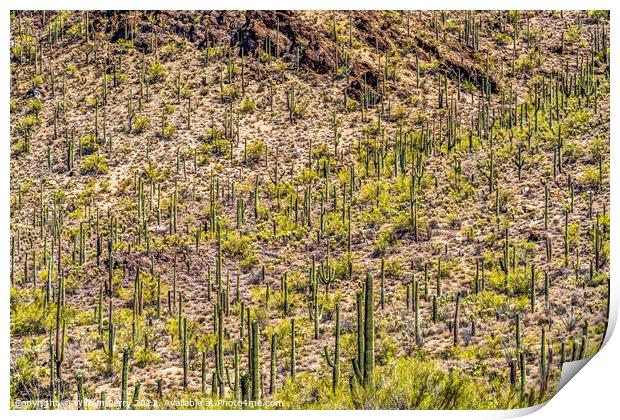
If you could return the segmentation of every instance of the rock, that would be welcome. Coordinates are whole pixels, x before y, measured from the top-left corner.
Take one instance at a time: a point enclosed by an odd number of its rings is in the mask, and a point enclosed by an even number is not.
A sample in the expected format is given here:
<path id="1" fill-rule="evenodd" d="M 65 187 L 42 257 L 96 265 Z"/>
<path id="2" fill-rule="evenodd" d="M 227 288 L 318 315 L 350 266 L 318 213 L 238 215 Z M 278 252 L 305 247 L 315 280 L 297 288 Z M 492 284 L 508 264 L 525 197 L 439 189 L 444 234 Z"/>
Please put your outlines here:
<path id="1" fill-rule="evenodd" d="M 26 94 L 26 95 L 28 98 L 39 99 L 43 99 L 43 95 L 41 91 L 35 87 L 30 88 Z"/>

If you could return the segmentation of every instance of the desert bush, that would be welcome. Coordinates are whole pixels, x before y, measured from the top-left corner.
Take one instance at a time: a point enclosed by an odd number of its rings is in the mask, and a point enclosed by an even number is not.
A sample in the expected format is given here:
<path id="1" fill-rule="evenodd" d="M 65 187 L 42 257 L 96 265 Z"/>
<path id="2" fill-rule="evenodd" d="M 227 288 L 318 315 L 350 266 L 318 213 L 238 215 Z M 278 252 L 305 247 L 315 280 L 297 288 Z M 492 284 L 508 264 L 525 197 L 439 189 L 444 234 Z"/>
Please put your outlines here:
<path id="1" fill-rule="evenodd" d="M 136 132 L 137 133 L 141 133 L 145 131 L 150 125 L 150 119 L 146 116 L 137 116 L 134 123 L 134 128 Z"/>
<path id="2" fill-rule="evenodd" d="M 348 384 L 344 384 L 334 393 L 331 389 L 331 378 L 300 374 L 295 382 L 286 381 L 283 388 L 273 397 L 283 402 L 284 407 L 290 409 L 320 409 L 324 408 L 339 409 L 430 409 L 438 410 L 459 409 L 488 409 L 514 407 L 518 402 L 511 391 L 498 381 L 490 381 L 485 378 L 473 378 L 457 369 L 450 371 L 446 370 L 440 362 L 420 360 L 414 357 L 403 357 L 377 369 L 374 389 L 354 388 L 353 393 L 348 390 Z"/>
<path id="3" fill-rule="evenodd" d="M 12 288 L 10 294 L 11 317 L 10 330 L 12 336 L 18 336 L 32 334 L 41 334 L 45 332 L 49 326 L 51 319 L 52 312 L 45 308 L 44 303 L 44 296 L 40 293 L 36 293 L 33 300 L 30 294 L 25 290 L 18 291 Z"/>
<path id="4" fill-rule="evenodd" d="M 160 61 L 155 61 L 148 67 L 147 78 L 151 83 L 155 83 L 163 80 L 165 76 L 165 71 L 163 66 Z"/>
<path id="5" fill-rule="evenodd" d="M 81 168 L 81 174 L 103 174 L 107 172 L 109 168 L 106 158 L 102 154 L 96 153 L 86 157 L 82 163 Z"/>
<path id="6" fill-rule="evenodd" d="M 253 99 L 249 98 L 245 98 L 241 103 L 239 109 L 241 113 L 252 113 L 255 111 L 256 107 L 256 103 Z"/>
<path id="7" fill-rule="evenodd" d="M 267 152 L 267 145 L 262 139 L 256 139 L 248 143 L 247 148 L 247 157 L 249 162 L 256 162 L 260 160 Z"/>
<path id="8" fill-rule="evenodd" d="M 95 135 L 91 133 L 88 133 L 80 139 L 80 144 L 83 155 L 88 155 L 93 153 L 97 151 L 99 147 Z"/>

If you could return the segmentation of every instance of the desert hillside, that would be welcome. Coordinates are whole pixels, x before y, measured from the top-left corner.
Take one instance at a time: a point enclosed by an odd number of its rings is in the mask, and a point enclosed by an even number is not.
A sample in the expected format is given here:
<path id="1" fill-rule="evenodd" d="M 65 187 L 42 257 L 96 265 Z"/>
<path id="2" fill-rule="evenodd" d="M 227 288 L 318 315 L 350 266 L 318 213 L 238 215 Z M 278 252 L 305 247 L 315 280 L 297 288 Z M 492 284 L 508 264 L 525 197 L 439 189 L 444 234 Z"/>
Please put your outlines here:
<path id="1" fill-rule="evenodd" d="M 204 11 L 56 12 L 24 11 L 11 13 L 11 224 L 10 261 L 11 399 L 13 408 L 98 408 L 158 408 L 224 408 L 226 401 L 264 408 L 420 408 L 443 409 L 515 408 L 537 404 L 553 396 L 564 362 L 591 356 L 599 349 L 607 326 L 609 286 L 609 13 L 604 11 L 371 11 Z"/>

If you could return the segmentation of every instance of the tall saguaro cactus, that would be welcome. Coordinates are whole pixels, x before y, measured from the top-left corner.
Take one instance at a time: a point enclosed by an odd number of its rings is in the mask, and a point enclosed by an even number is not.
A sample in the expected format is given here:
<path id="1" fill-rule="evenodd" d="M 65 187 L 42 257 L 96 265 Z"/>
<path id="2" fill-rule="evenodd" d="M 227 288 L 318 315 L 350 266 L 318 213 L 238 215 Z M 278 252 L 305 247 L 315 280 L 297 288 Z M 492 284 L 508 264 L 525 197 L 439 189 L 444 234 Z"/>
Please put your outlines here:
<path id="1" fill-rule="evenodd" d="M 127 391 L 128 381 L 128 371 L 129 353 L 129 349 L 125 348 L 123 351 L 123 360 L 121 382 L 121 409 L 127 409 L 128 403 L 128 395 Z"/>
<path id="2" fill-rule="evenodd" d="M 253 320 L 251 324 L 252 336 L 251 361 L 252 359 L 251 374 L 251 399 L 254 401 L 260 401 L 260 376 L 259 353 L 259 339 L 258 324 L 257 320 Z"/>
<path id="3" fill-rule="evenodd" d="M 62 389 L 62 364 L 64 360 L 65 331 L 66 327 L 65 320 L 63 315 L 64 299 L 64 273 L 61 274 L 59 281 L 58 290 L 56 314 L 55 354 L 56 372 L 59 384 L 59 388 Z"/>
<path id="4" fill-rule="evenodd" d="M 364 378 L 364 385 L 372 387 L 374 384 L 374 371 L 375 363 L 374 346 L 375 342 L 374 317 L 374 291 L 373 289 L 374 283 L 372 275 L 369 272 L 366 277 L 365 288 L 365 307 L 364 330 L 364 370 L 363 374 Z"/>
<path id="5" fill-rule="evenodd" d="M 366 387 L 374 387 L 374 369 L 375 365 L 374 344 L 375 337 L 374 322 L 374 283 L 373 276 L 368 272 L 364 284 L 364 292 L 358 292 L 356 296 L 358 329 L 357 330 L 357 358 L 353 358 L 352 362 L 355 375 L 359 383 Z"/>
<path id="6" fill-rule="evenodd" d="M 295 339 L 296 335 L 295 328 L 295 318 L 291 318 L 291 339 L 290 370 L 290 374 L 293 381 L 295 380 L 296 374 L 296 348 Z"/>
<path id="7" fill-rule="evenodd" d="M 269 393 L 270 395 L 274 393 L 276 384 L 276 334 L 272 332 L 271 339 L 271 359 L 270 374 Z"/>
<path id="8" fill-rule="evenodd" d="M 335 339 L 335 343 L 334 356 L 333 360 L 330 358 L 329 353 L 327 346 L 324 347 L 324 351 L 326 360 L 328 364 L 332 369 L 332 390 L 335 392 L 339 385 L 340 377 L 340 303 L 336 304 Z"/>
<path id="9" fill-rule="evenodd" d="M 460 302 L 461 296 L 460 292 L 457 292 L 456 296 L 455 311 L 454 315 L 453 336 L 453 343 L 455 346 L 458 345 L 459 339 L 460 329 L 459 331 L 460 313 Z"/>

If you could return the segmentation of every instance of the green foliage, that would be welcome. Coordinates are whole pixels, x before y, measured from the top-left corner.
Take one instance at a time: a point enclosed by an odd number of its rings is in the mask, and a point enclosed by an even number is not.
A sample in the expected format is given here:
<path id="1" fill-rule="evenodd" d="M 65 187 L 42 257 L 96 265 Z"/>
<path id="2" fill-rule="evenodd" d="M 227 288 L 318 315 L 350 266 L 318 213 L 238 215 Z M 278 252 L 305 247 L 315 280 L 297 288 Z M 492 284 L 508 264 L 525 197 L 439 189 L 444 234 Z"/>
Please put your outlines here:
<path id="1" fill-rule="evenodd" d="M 26 338 L 23 342 L 21 351 L 14 362 L 11 362 L 10 383 L 11 400 L 18 399 L 27 399 L 47 384 L 45 383 L 47 370 L 45 366 L 41 366 L 38 357 L 41 352 L 45 351 L 45 347 L 37 338 Z"/>
<path id="2" fill-rule="evenodd" d="M 247 148 L 247 157 L 249 162 L 256 162 L 266 155 L 267 151 L 267 145 L 262 139 L 256 139 L 248 143 Z"/>
<path id="3" fill-rule="evenodd" d="M 488 284 L 497 290 L 509 293 L 511 295 L 521 295 L 526 294 L 529 290 L 529 269 L 520 268 L 516 270 L 510 270 L 507 277 L 503 271 L 498 268 L 497 269 L 489 273 Z"/>
<path id="4" fill-rule="evenodd" d="M 504 312 L 502 311 L 507 305 L 507 298 L 504 296 L 493 291 L 486 290 L 481 292 L 480 292 L 473 297 L 473 311 L 483 319 L 494 317 L 496 311 Z"/>
<path id="5" fill-rule="evenodd" d="M 109 168 L 106 158 L 102 155 L 98 153 L 94 153 L 94 154 L 87 156 L 82 163 L 81 168 L 81 174 L 103 174 L 107 172 Z"/>
<path id="6" fill-rule="evenodd" d="M 598 22 L 605 19 L 609 19 L 609 10 L 589 10 L 588 12 L 588 16 L 592 19 Z"/>
<path id="7" fill-rule="evenodd" d="M 293 109 L 293 114 L 295 118 L 300 119 L 306 116 L 307 112 L 308 104 L 307 102 L 300 102 L 296 103 Z"/>
<path id="8" fill-rule="evenodd" d="M 511 42 L 511 36 L 503 32 L 497 32 L 495 38 L 495 42 L 500 46 L 504 46 Z"/>
<path id="9" fill-rule="evenodd" d="M 176 126 L 171 124 L 165 124 L 161 132 L 161 136 L 163 139 L 168 140 L 176 136 L 178 130 Z"/>
<path id="10" fill-rule="evenodd" d="M 222 99 L 226 102 L 231 102 L 235 100 L 240 96 L 241 92 L 240 88 L 236 85 L 230 84 L 232 85 L 225 85 L 221 93 Z"/>
<path id="11" fill-rule="evenodd" d="M 379 255 L 383 255 L 388 252 L 388 251 L 396 242 L 396 237 L 391 229 L 387 228 L 382 228 L 379 232 L 376 238 L 374 246 L 374 252 Z"/>
<path id="12" fill-rule="evenodd" d="M 42 76 L 37 74 L 38 75 L 33 76 L 30 82 L 33 87 L 40 87 L 43 85 L 44 81 L 43 77 Z"/>
<path id="13" fill-rule="evenodd" d="M 227 255 L 241 258 L 240 263 L 240 267 L 243 272 L 249 271 L 258 261 L 254 244 L 254 242 L 251 237 L 239 233 L 239 232 L 234 231 L 228 233 L 227 237 L 222 239 L 222 251 Z"/>
<path id="14" fill-rule="evenodd" d="M 476 91 L 476 87 L 473 83 L 468 80 L 462 80 L 461 85 L 461 89 L 465 92 L 471 93 Z"/>
<path id="15" fill-rule="evenodd" d="M 39 111 L 42 109 L 42 101 L 38 98 L 34 98 L 29 101 L 28 106 L 29 112 L 33 114 L 38 115 Z"/>
<path id="16" fill-rule="evenodd" d="M 143 348 L 136 352 L 134 359 L 137 367 L 143 368 L 148 366 L 157 364 L 160 360 L 160 356 L 156 352 L 149 348 Z"/>
<path id="17" fill-rule="evenodd" d="M 202 50 L 201 55 L 201 57 L 204 63 L 207 64 L 214 59 L 221 59 L 224 55 L 225 52 L 223 47 L 217 46 L 213 46 L 215 47 L 208 47 Z"/>
<path id="18" fill-rule="evenodd" d="M 38 125 L 40 121 L 38 117 L 34 114 L 27 114 L 20 119 L 17 125 L 21 133 L 25 135 L 29 135 Z"/>
<path id="19" fill-rule="evenodd" d="M 143 133 L 150 125 L 150 119 L 146 116 L 137 116 L 134 123 L 134 128 L 137 134 L 138 133 Z"/>
<path id="20" fill-rule="evenodd" d="M 163 65 L 158 61 L 154 61 L 149 67 L 147 73 L 147 78 L 151 83 L 155 83 L 163 80 L 165 76 L 165 71 Z"/>
<path id="21" fill-rule="evenodd" d="M 11 320 L 10 329 L 12 336 L 18 336 L 32 334 L 40 334 L 45 333 L 50 324 L 53 312 L 44 306 L 44 296 L 40 293 L 34 294 L 34 299 L 32 299 L 32 294 L 27 290 L 18 290 L 11 287 L 10 294 Z"/>
<path id="22" fill-rule="evenodd" d="M 568 136 L 584 132 L 588 128 L 590 127 L 590 123 L 594 115 L 591 111 L 581 108 L 583 109 L 579 109 L 571 110 L 566 117 L 564 121 L 563 128 Z"/>
<path id="23" fill-rule="evenodd" d="M 165 45 L 162 46 L 159 52 L 162 59 L 166 60 L 170 60 L 176 56 L 179 50 L 179 46 L 180 45 L 175 42 L 170 42 Z"/>
<path id="24" fill-rule="evenodd" d="M 536 68 L 537 68 L 541 59 L 537 50 L 533 48 L 525 55 L 521 56 L 515 60 L 515 73 L 530 73 Z"/>
<path id="25" fill-rule="evenodd" d="M 283 407 L 289 409 L 415 409 L 454 410 L 511 408 L 517 405 L 514 395 L 506 386 L 496 382 L 489 382 L 486 378 L 475 380 L 457 369 L 448 372 L 440 362 L 425 361 L 412 357 L 398 359 L 394 362 L 376 369 L 375 379 L 376 385 L 372 390 L 356 386 L 352 393 L 344 386 L 338 389 L 335 394 L 331 391 L 331 379 L 326 375 L 322 377 L 300 374 L 294 383 L 287 381 L 282 389 L 273 397 L 283 402 Z"/>
<path id="26" fill-rule="evenodd" d="M 256 107 L 256 103 L 253 99 L 249 98 L 245 98 L 241 103 L 239 110 L 242 113 L 252 113 L 255 111 Z"/>
<path id="27" fill-rule="evenodd" d="M 393 336 L 389 335 L 385 335 L 381 340 L 377 340 L 377 363 L 380 365 L 386 365 L 393 361 L 394 358 L 398 352 L 399 346 L 397 340 Z"/>
<path id="28" fill-rule="evenodd" d="M 94 134 L 88 133 L 80 139 L 80 144 L 83 155 L 88 155 L 93 153 L 97 151 L 99 147 L 97 140 Z"/>

